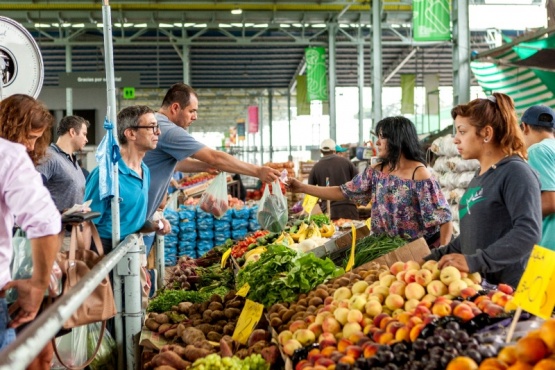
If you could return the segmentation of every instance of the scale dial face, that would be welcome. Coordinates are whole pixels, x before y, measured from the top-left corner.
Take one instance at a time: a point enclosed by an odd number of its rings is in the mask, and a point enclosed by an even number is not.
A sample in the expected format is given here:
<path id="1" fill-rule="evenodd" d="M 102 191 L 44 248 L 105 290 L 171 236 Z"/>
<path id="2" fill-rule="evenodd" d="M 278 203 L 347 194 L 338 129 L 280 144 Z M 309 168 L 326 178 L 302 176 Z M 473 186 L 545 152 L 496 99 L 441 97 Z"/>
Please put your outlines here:
<path id="1" fill-rule="evenodd" d="M 0 16 L 0 79 L 2 83 L 0 100 L 8 96 L 15 94 L 25 94 L 37 98 L 42 87 L 44 74 L 44 68 L 41 53 L 35 41 L 29 32 L 20 24 L 11 19 Z"/>

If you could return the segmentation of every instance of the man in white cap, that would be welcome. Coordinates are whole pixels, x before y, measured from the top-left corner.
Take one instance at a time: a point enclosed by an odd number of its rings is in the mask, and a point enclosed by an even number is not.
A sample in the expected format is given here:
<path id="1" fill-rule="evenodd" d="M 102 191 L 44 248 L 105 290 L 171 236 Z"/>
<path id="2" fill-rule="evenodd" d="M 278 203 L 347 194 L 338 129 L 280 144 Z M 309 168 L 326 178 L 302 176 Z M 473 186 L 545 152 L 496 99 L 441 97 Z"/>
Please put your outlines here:
<path id="1" fill-rule="evenodd" d="M 309 174 L 308 181 L 309 185 L 328 186 L 339 186 L 351 180 L 358 172 L 354 165 L 346 158 L 336 155 L 336 144 L 334 140 L 330 139 L 325 139 L 320 146 L 320 150 L 322 154 L 322 158 L 314 166 Z M 352 201 L 346 200 L 340 201 L 331 201 L 330 219 L 335 220 L 342 218 L 347 219 L 358 220 L 359 218 L 357 207 Z M 326 202 L 321 202 L 322 211 L 326 213 L 327 207 Z"/>
<path id="2" fill-rule="evenodd" d="M 524 136 L 525 142 L 528 148 L 528 161 L 531 167 L 536 170 L 539 176 L 541 184 L 542 219 L 542 238 L 539 245 L 555 251 L 555 138 L 554 134 L 555 124 L 555 112 L 547 106 L 537 105 L 529 108 L 523 113 L 521 126 Z"/>

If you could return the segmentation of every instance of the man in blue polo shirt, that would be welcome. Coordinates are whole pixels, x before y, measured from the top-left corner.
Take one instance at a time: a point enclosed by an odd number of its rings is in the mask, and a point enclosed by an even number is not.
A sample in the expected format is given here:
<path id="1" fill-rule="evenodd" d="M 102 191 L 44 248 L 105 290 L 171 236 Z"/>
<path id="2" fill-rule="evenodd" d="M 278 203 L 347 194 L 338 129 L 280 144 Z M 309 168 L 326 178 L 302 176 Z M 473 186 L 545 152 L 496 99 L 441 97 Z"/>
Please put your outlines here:
<path id="1" fill-rule="evenodd" d="M 120 231 L 122 240 L 130 234 L 141 231 L 145 232 L 157 230 L 161 235 L 170 232 L 170 224 L 165 220 L 159 225 L 154 225 L 146 221 L 147 211 L 148 194 L 150 183 L 150 171 L 143 161 L 146 152 L 156 147 L 160 133 L 160 129 L 153 112 L 148 106 L 137 106 L 126 107 L 117 114 L 117 130 L 118 138 L 121 148 L 121 158 L 118 163 L 119 177 L 120 217 Z M 100 201 L 99 190 L 99 167 L 92 171 L 87 179 L 85 195 L 85 199 L 93 201 L 90 206 L 93 211 L 100 212 L 101 216 L 94 220 L 99 232 L 105 253 L 109 253 L 112 249 L 112 222 L 111 199 L 107 198 Z"/>

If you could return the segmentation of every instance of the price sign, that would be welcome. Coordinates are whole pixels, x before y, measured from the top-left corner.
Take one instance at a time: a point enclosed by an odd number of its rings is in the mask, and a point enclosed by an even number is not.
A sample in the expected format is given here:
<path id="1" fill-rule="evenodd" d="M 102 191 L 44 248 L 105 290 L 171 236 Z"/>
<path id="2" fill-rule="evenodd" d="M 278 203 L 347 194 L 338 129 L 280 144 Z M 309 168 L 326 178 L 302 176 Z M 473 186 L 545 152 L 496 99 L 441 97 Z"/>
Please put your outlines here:
<path id="1" fill-rule="evenodd" d="M 310 215 L 319 198 L 306 194 L 305 193 L 305 197 L 304 197 L 302 206 L 305 212 L 306 212 Z"/>
<path id="2" fill-rule="evenodd" d="M 221 263 L 221 267 L 222 269 L 225 268 L 226 263 L 230 256 L 232 249 L 233 248 L 229 248 L 222 256 Z"/>
<path id="3" fill-rule="evenodd" d="M 514 297 L 514 301 L 523 309 L 539 317 L 546 319 L 550 317 L 555 305 L 555 280 L 554 276 L 555 270 L 555 252 L 540 246 L 535 245 L 533 249 L 526 268 L 515 292 Z"/>
<path id="4" fill-rule="evenodd" d="M 346 272 L 350 271 L 352 268 L 354 264 L 355 260 L 355 256 L 356 236 L 356 229 L 354 225 L 354 224 L 351 225 L 352 229 L 352 244 L 350 256 L 349 260 L 345 269 Z"/>
<path id="5" fill-rule="evenodd" d="M 236 293 L 236 295 L 244 297 L 246 297 L 250 289 L 250 285 L 247 283 L 245 283 Z"/>
<path id="6" fill-rule="evenodd" d="M 261 317 L 263 312 L 264 306 L 260 304 L 247 299 L 244 307 L 240 315 L 235 328 L 232 338 L 237 341 L 243 344 L 246 344 L 252 332 L 258 323 Z"/>

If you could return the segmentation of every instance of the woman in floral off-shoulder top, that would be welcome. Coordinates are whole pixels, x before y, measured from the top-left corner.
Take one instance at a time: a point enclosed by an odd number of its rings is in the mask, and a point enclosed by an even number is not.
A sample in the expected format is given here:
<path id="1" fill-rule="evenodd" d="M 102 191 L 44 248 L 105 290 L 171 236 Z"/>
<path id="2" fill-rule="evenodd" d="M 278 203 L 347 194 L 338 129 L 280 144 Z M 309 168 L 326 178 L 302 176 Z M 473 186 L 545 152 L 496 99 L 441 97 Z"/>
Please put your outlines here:
<path id="1" fill-rule="evenodd" d="M 350 199 L 360 204 L 372 202 L 371 217 L 372 232 L 376 234 L 385 234 L 402 237 L 408 240 L 413 240 L 421 237 L 425 238 L 429 245 L 446 245 L 452 238 L 451 211 L 437 181 L 427 168 L 423 152 L 418 142 L 416 130 L 413 123 L 402 116 L 385 118 L 377 123 L 376 130 L 378 138 L 376 145 L 381 162 L 368 168 L 345 184 L 333 187 L 318 187 L 305 184 L 291 178 L 289 188 L 294 192 L 303 192 L 323 199 L 336 200 Z"/>

